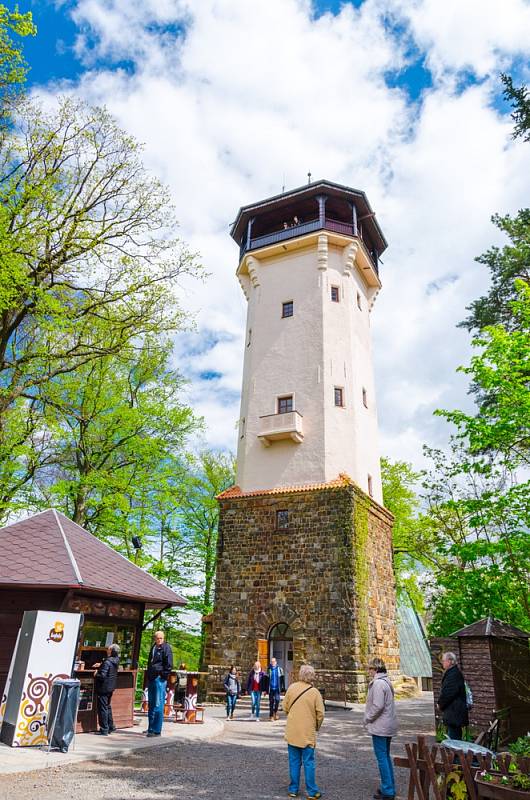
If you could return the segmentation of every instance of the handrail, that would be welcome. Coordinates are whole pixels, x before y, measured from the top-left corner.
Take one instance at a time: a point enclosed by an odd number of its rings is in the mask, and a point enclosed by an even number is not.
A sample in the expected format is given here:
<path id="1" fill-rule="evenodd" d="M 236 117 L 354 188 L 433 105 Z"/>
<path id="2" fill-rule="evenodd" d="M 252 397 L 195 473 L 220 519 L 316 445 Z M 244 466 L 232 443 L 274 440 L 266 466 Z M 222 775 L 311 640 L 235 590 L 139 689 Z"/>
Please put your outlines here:
<path id="1" fill-rule="evenodd" d="M 299 416 L 303 418 L 303 416 L 300 412 L 295 409 L 285 412 L 278 412 L 271 414 L 265 415 L 261 415 L 258 419 L 268 418 L 266 417 L 284 416 L 287 414 L 291 413 L 295 413 L 299 415 Z"/>
<path id="2" fill-rule="evenodd" d="M 319 218 L 300 223 L 296 225 L 251 238 L 248 247 L 246 241 L 241 244 L 240 251 L 240 259 L 248 252 L 258 248 L 284 241 L 322 229 L 328 229 L 337 233 L 348 236 L 357 236 L 364 244 L 371 262 L 377 275 L 379 274 L 378 265 L 371 250 L 369 250 L 362 235 L 362 228 L 360 225 L 356 235 L 353 223 L 349 223 L 327 217 L 325 217 L 322 224 Z"/>

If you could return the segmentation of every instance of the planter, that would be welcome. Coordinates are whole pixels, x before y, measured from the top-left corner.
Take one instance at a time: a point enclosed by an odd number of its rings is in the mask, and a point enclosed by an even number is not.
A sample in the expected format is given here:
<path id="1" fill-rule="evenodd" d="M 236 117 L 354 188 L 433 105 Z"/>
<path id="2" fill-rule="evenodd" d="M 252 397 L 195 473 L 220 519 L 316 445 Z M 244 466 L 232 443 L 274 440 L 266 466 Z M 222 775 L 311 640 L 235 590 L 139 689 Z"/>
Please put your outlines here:
<path id="1" fill-rule="evenodd" d="M 498 783 L 494 781 L 485 781 L 477 776 L 475 778 L 477 793 L 479 797 L 488 798 L 492 800 L 530 800 L 530 791 L 516 789 L 511 786 Z"/>

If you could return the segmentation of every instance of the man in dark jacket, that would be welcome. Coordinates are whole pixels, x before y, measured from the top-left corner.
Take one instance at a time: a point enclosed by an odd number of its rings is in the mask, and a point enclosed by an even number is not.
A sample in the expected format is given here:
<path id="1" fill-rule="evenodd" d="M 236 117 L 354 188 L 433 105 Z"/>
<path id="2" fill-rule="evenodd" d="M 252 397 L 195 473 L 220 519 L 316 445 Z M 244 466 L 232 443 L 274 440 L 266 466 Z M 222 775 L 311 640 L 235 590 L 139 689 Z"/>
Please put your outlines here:
<path id="1" fill-rule="evenodd" d="M 456 657 L 454 653 L 448 652 L 442 655 L 442 664 L 444 671 L 442 678 L 441 689 L 438 701 L 438 707 L 443 713 L 443 721 L 447 726 L 449 739 L 462 740 L 462 726 L 467 726 L 469 722 L 464 678 L 456 662 Z"/>
<path id="2" fill-rule="evenodd" d="M 149 654 L 147 669 L 148 689 L 148 724 L 147 737 L 161 736 L 163 720 L 167 681 L 173 667 L 173 657 L 172 650 L 169 644 L 165 642 L 165 634 L 161 631 L 157 631 L 154 637 L 155 642 Z"/>
<path id="3" fill-rule="evenodd" d="M 100 730 L 97 732 L 101 735 L 108 735 L 115 730 L 111 705 L 112 694 L 116 688 L 120 649 L 118 645 L 114 644 L 107 648 L 107 657 L 102 663 L 97 665 L 97 671 L 94 678 L 96 696 L 98 721 Z"/>

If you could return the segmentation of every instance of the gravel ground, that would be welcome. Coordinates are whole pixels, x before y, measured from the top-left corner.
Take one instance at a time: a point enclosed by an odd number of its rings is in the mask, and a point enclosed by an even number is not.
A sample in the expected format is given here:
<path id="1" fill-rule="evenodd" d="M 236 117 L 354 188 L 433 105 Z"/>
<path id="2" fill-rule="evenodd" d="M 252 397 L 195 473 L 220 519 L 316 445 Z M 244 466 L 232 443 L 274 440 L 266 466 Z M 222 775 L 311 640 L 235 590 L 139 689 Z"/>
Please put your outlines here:
<path id="1" fill-rule="evenodd" d="M 146 751 L 142 750 L 125 757 L 52 768 L 36 772 L 0 777 L 0 800 L 150 800 L 170 800 L 177 798 L 248 800 L 283 800 L 287 793 L 288 778 L 286 745 L 283 738 L 284 722 L 270 723 L 266 721 L 257 724 L 244 719 L 245 712 L 241 711 L 238 719 L 226 724 L 224 733 L 212 742 L 173 743 Z M 362 728 L 362 706 L 349 710 L 337 708 L 329 709 L 318 739 L 317 756 L 317 781 L 327 800 L 369 800 L 378 785 L 378 775 L 369 738 Z M 414 740 L 418 733 L 433 734 L 434 723 L 431 694 L 418 699 L 399 702 L 397 708 L 401 731 L 393 743 L 393 753 L 401 752 L 403 741 Z M 407 772 L 398 769 L 396 775 L 399 794 L 404 795 L 407 783 Z M 208 712 L 222 717 L 222 709 L 216 708 Z"/>

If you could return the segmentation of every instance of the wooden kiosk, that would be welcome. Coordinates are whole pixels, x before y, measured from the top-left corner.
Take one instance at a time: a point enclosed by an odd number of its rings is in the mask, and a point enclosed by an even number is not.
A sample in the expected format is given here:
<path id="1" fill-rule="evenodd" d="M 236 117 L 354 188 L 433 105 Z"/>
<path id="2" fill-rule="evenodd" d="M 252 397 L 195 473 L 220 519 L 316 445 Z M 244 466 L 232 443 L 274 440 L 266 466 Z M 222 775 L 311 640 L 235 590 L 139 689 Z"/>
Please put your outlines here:
<path id="1" fill-rule="evenodd" d="M 112 704 L 116 728 L 132 726 L 139 651 L 146 609 L 163 610 L 172 606 L 184 606 L 186 600 L 59 512 L 49 510 L 0 529 L 0 701 L 3 694 L 8 671 L 24 611 L 37 610 L 82 612 L 83 619 L 73 675 L 81 680 L 81 696 L 77 732 L 97 731 L 97 724 L 93 665 L 102 660 L 109 645 L 115 643 L 120 646 L 120 670 Z"/>

